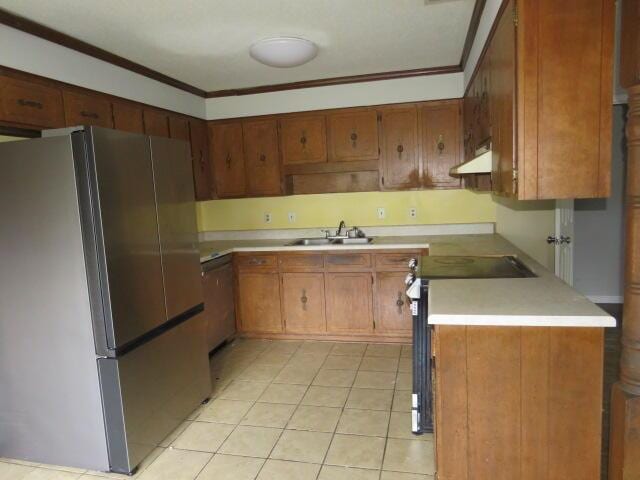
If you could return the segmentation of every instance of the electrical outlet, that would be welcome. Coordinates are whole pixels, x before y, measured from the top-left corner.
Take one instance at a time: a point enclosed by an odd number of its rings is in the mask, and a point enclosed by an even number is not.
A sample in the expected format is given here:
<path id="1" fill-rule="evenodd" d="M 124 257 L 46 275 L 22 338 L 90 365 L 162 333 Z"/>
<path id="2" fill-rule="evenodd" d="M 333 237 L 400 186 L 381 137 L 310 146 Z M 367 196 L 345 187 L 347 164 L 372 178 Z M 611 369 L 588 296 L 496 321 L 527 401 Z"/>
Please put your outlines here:
<path id="1" fill-rule="evenodd" d="M 296 213 L 294 212 L 288 212 L 288 219 L 289 223 L 295 223 L 297 218 L 296 217 Z"/>
<path id="2" fill-rule="evenodd" d="M 264 222 L 268 224 L 272 222 L 272 214 L 270 213 L 265 213 L 264 216 Z"/>
<path id="3" fill-rule="evenodd" d="M 384 219 L 386 215 L 386 213 L 385 208 L 381 207 L 378 207 L 377 210 L 377 215 L 378 219 Z"/>
<path id="4" fill-rule="evenodd" d="M 409 217 L 413 219 L 415 219 L 417 216 L 417 209 L 414 207 L 410 207 L 409 210 Z"/>

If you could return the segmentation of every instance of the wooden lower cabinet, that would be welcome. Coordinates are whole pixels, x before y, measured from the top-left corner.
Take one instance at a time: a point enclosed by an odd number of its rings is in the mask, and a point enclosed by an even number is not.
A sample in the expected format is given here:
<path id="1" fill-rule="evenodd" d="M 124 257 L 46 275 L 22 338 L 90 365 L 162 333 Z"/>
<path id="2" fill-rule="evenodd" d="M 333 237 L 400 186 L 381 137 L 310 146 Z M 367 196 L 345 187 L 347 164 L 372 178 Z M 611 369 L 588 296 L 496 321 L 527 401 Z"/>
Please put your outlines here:
<path id="1" fill-rule="evenodd" d="M 391 334 L 400 334 L 411 335 L 412 329 L 412 317 L 410 307 L 405 294 L 406 286 L 404 282 L 406 274 L 405 272 L 378 272 L 376 276 L 375 293 L 376 316 L 375 327 L 376 332 Z"/>
<path id="2" fill-rule="evenodd" d="M 241 328 L 243 332 L 269 333 L 279 333 L 283 332 L 280 298 L 280 282 L 278 273 L 266 273 L 240 272 L 238 276 L 238 303 Z"/>
<path id="3" fill-rule="evenodd" d="M 324 277 L 323 273 L 282 273 L 282 308 L 284 319 L 286 333 L 319 333 L 326 332 Z"/>
<path id="4" fill-rule="evenodd" d="M 326 273 L 325 278 L 327 321 L 327 332 L 344 334 L 361 333 L 373 333 L 372 286 L 373 278 L 371 273 L 367 272 L 341 273 Z"/>

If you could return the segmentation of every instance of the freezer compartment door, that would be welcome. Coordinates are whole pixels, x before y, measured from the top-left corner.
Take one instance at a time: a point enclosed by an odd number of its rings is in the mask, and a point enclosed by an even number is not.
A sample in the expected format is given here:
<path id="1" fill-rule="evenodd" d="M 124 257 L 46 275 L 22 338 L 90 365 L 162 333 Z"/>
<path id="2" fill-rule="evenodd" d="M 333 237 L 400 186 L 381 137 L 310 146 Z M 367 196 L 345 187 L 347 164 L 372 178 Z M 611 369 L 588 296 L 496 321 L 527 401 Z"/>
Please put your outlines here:
<path id="1" fill-rule="evenodd" d="M 99 358 L 98 362 L 108 443 L 110 469 L 115 472 L 132 473 L 143 459 L 203 401 L 210 396 L 211 387 L 206 340 L 206 328 L 204 316 L 200 314 L 182 323 L 149 342 L 118 358 Z"/>
<path id="2" fill-rule="evenodd" d="M 167 314 L 169 320 L 203 302 L 200 260 L 197 231 L 195 201 L 191 158 L 188 142 L 151 136 L 150 140 L 157 202 L 158 224 L 164 281 Z"/>

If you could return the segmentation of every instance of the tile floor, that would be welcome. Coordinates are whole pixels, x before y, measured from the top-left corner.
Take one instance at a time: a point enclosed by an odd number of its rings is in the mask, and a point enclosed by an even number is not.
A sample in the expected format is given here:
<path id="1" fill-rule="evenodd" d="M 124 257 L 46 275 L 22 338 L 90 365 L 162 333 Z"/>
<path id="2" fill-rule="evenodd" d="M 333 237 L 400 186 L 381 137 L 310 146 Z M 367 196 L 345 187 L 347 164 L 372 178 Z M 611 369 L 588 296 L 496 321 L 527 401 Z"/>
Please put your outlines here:
<path id="1" fill-rule="evenodd" d="M 225 347 L 211 358 L 213 387 L 212 401 L 198 409 L 145 460 L 134 477 L 85 471 L 0 459 L 0 480 L 95 480 L 99 477 L 150 480 L 432 480 L 434 472 L 432 435 L 412 436 L 410 429 L 411 346 L 346 343 L 250 340 L 240 339 Z"/>

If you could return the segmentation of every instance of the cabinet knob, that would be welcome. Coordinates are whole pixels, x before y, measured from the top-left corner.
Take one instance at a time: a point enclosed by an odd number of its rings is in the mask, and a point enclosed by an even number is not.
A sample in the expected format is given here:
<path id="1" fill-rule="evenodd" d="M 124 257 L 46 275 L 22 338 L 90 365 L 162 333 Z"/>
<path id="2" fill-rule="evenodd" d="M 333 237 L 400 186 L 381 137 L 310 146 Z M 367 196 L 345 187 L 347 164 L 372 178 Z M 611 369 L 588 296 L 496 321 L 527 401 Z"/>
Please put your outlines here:
<path id="1" fill-rule="evenodd" d="M 226 157 L 226 163 L 227 169 L 229 169 L 231 168 L 231 164 L 232 158 L 230 153 L 228 153 Z"/>
<path id="2" fill-rule="evenodd" d="M 439 154 L 441 155 L 443 152 L 445 148 L 445 146 L 443 136 L 444 135 L 440 134 L 437 141 L 436 146 L 437 149 Z"/>
<path id="3" fill-rule="evenodd" d="M 259 159 L 261 162 L 265 162 L 266 160 L 266 156 L 265 154 L 261 154 L 259 157 Z"/>
<path id="4" fill-rule="evenodd" d="M 401 155 L 404 150 L 404 148 L 402 144 L 399 144 L 397 147 L 397 152 Z"/>
<path id="5" fill-rule="evenodd" d="M 413 271 L 415 271 L 417 268 L 418 262 L 416 258 L 411 258 L 408 263 L 408 267 Z"/>
<path id="6" fill-rule="evenodd" d="M 352 147 L 355 148 L 357 148 L 356 147 L 358 136 L 356 132 L 352 132 L 350 136 L 351 141 L 352 143 Z"/>
<path id="7" fill-rule="evenodd" d="M 300 299 L 300 302 L 301 300 L 303 310 L 306 310 L 307 308 L 308 297 L 306 295 L 306 291 L 304 288 L 302 291 L 302 295 Z"/>
<path id="8" fill-rule="evenodd" d="M 303 148 L 306 148 L 307 139 L 306 137 L 306 133 L 303 132 L 303 133 L 300 139 L 300 143 L 302 144 Z"/>

